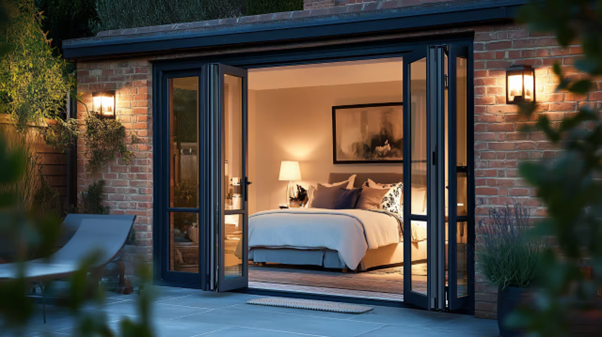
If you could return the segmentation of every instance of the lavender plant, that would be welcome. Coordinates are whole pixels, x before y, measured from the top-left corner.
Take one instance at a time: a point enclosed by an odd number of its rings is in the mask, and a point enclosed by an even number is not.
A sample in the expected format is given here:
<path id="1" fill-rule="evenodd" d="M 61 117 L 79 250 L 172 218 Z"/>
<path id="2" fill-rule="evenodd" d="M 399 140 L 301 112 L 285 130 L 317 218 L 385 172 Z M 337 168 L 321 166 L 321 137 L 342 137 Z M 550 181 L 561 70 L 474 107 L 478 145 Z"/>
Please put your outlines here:
<path id="1" fill-rule="evenodd" d="M 528 234 L 530 227 L 530 211 L 516 201 L 512 205 L 508 204 L 500 209 L 490 209 L 488 221 L 483 219 L 478 223 L 477 248 L 478 263 L 477 267 L 492 285 L 503 289 L 510 286 L 525 288 L 530 286 L 537 278 L 541 267 L 542 240 Z"/>

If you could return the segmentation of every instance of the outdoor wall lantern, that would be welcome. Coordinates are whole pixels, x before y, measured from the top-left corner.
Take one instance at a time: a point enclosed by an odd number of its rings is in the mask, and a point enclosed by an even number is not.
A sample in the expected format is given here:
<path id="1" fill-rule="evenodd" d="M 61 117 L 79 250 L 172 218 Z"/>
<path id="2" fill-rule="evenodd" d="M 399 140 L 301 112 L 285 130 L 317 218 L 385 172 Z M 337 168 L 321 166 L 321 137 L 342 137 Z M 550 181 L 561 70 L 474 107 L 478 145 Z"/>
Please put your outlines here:
<path id="1" fill-rule="evenodd" d="M 535 102 L 535 76 L 533 67 L 526 65 L 516 65 L 507 69 L 506 74 L 506 84 L 507 104 L 519 104 L 523 102 Z"/>
<path id="2" fill-rule="evenodd" d="M 106 118 L 115 119 L 115 90 L 111 91 L 107 91 L 97 92 L 93 93 L 93 111 L 97 113 L 101 118 Z"/>

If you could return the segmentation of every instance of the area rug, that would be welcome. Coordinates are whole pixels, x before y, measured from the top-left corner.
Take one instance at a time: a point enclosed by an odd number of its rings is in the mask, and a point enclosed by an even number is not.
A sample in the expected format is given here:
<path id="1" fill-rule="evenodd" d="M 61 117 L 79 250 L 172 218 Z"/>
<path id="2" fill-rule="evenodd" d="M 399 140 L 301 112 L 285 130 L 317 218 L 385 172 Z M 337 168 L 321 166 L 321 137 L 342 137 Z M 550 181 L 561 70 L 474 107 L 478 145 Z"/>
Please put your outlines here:
<path id="1" fill-rule="evenodd" d="M 367 306 L 344 303 L 324 301 L 303 299 L 278 297 L 268 297 L 264 298 L 249 300 L 247 304 L 279 307 L 323 311 L 354 314 L 361 314 L 373 310 L 373 308 Z"/>

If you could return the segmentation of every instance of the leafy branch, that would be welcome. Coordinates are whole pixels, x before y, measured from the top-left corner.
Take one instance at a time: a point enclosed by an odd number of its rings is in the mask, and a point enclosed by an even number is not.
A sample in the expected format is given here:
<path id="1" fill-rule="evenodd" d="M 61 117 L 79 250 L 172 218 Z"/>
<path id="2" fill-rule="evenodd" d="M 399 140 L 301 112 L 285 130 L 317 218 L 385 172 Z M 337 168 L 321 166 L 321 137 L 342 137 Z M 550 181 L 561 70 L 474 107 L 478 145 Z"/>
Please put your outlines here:
<path id="1" fill-rule="evenodd" d="M 58 120 L 54 125 L 50 125 L 45 131 L 45 136 L 47 144 L 57 148 L 65 148 L 72 144 L 76 139 L 83 139 L 85 143 L 85 155 L 88 159 L 87 166 L 88 171 L 92 173 L 98 172 L 109 162 L 116 159 L 118 154 L 127 166 L 135 156 L 134 152 L 128 149 L 126 129 L 120 121 L 116 119 L 101 118 L 96 112 L 90 112 L 86 104 L 78 96 L 77 101 L 85 107 L 87 113 L 82 128 L 79 120 L 75 119 L 70 119 L 66 121 Z M 129 137 L 131 144 L 136 144 L 141 142 L 139 138 L 133 133 Z"/>

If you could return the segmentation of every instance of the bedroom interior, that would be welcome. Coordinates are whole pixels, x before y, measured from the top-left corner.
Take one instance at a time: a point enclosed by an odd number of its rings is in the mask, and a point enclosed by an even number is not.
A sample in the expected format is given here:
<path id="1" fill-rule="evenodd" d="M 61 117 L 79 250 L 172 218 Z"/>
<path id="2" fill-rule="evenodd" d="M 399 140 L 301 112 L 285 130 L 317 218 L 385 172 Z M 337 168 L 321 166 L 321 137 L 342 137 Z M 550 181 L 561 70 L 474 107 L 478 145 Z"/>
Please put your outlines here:
<path id="1" fill-rule="evenodd" d="M 250 70 L 249 75 L 249 143 L 249 176 L 253 184 L 249 191 L 249 287 L 396 300 L 403 300 L 403 246 L 400 234 L 401 218 L 358 209 L 358 199 L 369 194 L 359 189 L 370 179 L 378 183 L 400 188 L 403 177 L 401 158 L 403 152 L 402 75 L 402 58 L 342 62 Z M 332 210 L 332 205 L 320 205 L 311 202 L 322 187 L 346 181 L 346 189 L 359 191 L 358 195 L 342 209 Z M 416 236 L 414 259 L 417 285 L 425 270 L 426 249 L 423 231 Z M 352 145 L 359 142 L 376 144 L 376 140 L 365 140 L 381 135 L 380 153 L 364 154 L 362 158 L 353 158 L 348 153 L 359 153 Z M 365 203 L 364 208 L 380 208 L 383 196 L 390 188 L 371 186 L 378 194 L 376 203 Z M 388 232 L 391 237 L 367 238 L 371 227 Z M 425 209 L 426 185 L 416 192 L 422 208 Z M 355 238 L 349 227 L 359 223 L 365 228 Z M 297 184 L 308 197 L 291 200 L 290 196 L 298 193 Z M 399 193 L 395 213 L 400 216 L 401 198 Z M 340 215 L 357 217 L 350 221 L 342 221 Z M 318 237 L 329 238 L 331 242 L 320 242 Z M 422 277 L 422 285 L 426 293 L 426 277 Z M 327 208 L 331 214 L 322 214 Z M 341 246 L 337 251 L 329 248 Z"/>
<path id="2" fill-rule="evenodd" d="M 403 61 L 402 57 L 380 59 L 254 69 L 248 71 L 248 89 L 245 97 L 242 78 L 226 74 L 224 78 L 223 187 L 225 237 L 224 235 L 224 279 L 235 279 L 245 273 L 242 223 L 248 211 L 248 279 L 250 288 L 400 301 L 404 299 L 403 190 L 405 141 L 410 145 L 410 177 L 411 213 L 415 218 L 411 222 L 411 291 L 427 294 L 427 176 L 426 63 L 424 59 L 413 63 L 410 79 L 411 93 L 411 117 L 408 122 L 403 117 Z M 197 132 L 192 123 L 179 123 L 198 117 L 198 77 L 170 79 L 171 105 L 175 122 L 170 133 L 176 149 L 171 164 L 173 193 L 170 198 L 173 207 L 196 207 L 199 203 L 195 190 L 198 184 Z M 199 226 L 196 213 L 173 213 L 170 221 L 172 230 L 169 269 L 177 272 L 198 273 Z M 457 154 L 459 166 L 466 166 L 466 116 L 458 116 Z M 458 214 L 466 214 L 466 176 L 458 173 L 458 208 Z M 466 265 L 458 262 L 459 287 L 467 284 Z M 241 200 L 244 174 L 254 183 L 247 191 L 248 200 Z M 466 226 L 464 222 L 457 232 L 459 247 L 466 241 Z M 412 135 L 404 137 L 404 123 L 409 123 Z M 247 118 L 243 116 L 245 98 L 247 103 Z M 246 120 L 248 131 L 245 135 L 243 124 Z M 458 261 L 467 260 L 459 254 Z"/>

